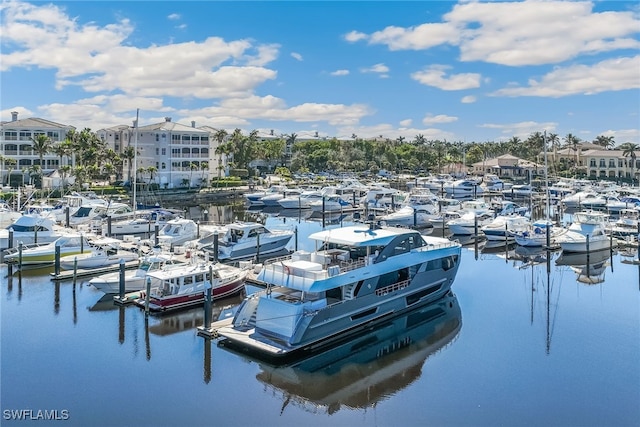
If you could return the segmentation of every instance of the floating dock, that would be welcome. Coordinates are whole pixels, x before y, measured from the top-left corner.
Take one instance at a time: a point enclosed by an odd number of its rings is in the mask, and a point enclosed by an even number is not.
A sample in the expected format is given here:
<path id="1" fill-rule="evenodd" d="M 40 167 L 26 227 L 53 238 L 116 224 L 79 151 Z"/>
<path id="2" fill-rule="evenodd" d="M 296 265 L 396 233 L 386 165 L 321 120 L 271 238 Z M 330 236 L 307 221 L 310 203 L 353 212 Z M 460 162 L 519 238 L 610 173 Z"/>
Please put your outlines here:
<path id="1" fill-rule="evenodd" d="M 77 269 L 74 273 L 74 270 L 67 270 L 61 271 L 58 275 L 54 272 L 50 273 L 51 280 L 58 281 L 70 280 L 74 278 L 83 278 L 90 277 L 106 273 L 115 272 L 119 271 L 120 264 L 116 264 L 99 268 L 85 269 Z M 125 269 L 133 269 L 138 267 L 140 261 L 132 261 L 125 263 Z"/>

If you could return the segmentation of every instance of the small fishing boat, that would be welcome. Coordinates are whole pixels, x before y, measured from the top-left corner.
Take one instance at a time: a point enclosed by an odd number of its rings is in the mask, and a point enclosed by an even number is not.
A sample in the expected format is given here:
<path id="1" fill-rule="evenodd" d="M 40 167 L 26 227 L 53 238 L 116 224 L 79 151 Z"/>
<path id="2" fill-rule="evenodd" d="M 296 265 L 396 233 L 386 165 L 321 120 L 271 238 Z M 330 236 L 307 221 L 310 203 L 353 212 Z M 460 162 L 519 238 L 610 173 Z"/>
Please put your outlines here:
<path id="1" fill-rule="evenodd" d="M 71 270 L 75 268 L 82 269 L 88 269 L 99 268 L 117 264 L 121 262 L 128 262 L 138 260 L 139 255 L 135 252 L 129 250 L 125 250 L 120 248 L 122 241 L 111 238 L 100 238 L 91 242 L 91 248 L 89 252 L 85 252 L 80 254 L 67 255 L 60 257 L 60 266 L 62 269 Z"/>
<path id="2" fill-rule="evenodd" d="M 5 250 L 4 261 L 8 263 L 16 263 L 20 262 L 24 265 L 37 265 L 50 264 L 54 263 L 56 254 L 56 248 L 59 248 L 60 253 L 60 257 L 71 255 L 76 255 L 91 251 L 91 244 L 86 235 L 78 234 L 64 235 L 52 242 L 44 244 L 38 244 L 23 246 L 21 253 L 19 248 L 14 248 Z"/>
<path id="3" fill-rule="evenodd" d="M 569 227 L 566 233 L 557 238 L 557 242 L 564 252 L 580 252 L 595 251 L 610 247 L 610 240 L 606 233 L 606 221 L 608 215 L 600 212 L 592 211 L 583 211 L 573 214 L 574 221 Z"/>
<path id="4" fill-rule="evenodd" d="M 177 259 L 173 253 L 164 251 L 159 247 L 154 247 L 152 253 L 145 255 L 139 259 L 140 264 L 136 270 L 125 272 L 124 278 L 125 292 L 144 290 L 145 286 L 145 279 L 148 273 L 156 271 L 170 269 L 185 263 L 186 262 Z M 119 292 L 120 276 L 120 272 L 114 272 L 100 275 L 89 280 L 89 284 L 93 286 L 97 289 L 107 294 L 115 294 Z"/>
<path id="5" fill-rule="evenodd" d="M 149 310 L 157 312 L 166 312 L 172 310 L 180 309 L 204 303 L 206 289 L 210 287 L 212 291 L 212 299 L 221 299 L 240 293 L 244 288 L 244 282 L 248 273 L 247 269 L 220 263 L 194 262 L 170 269 L 153 271 L 147 274 L 145 281 L 149 281 L 150 292 L 148 298 Z M 145 308 L 147 303 L 146 288 L 145 290 L 126 295 L 125 298 L 134 299 L 136 304 Z"/>
<path id="6" fill-rule="evenodd" d="M 52 218 L 35 213 L 21 215 L 12 223 L 8 225 L 5 229 L 0 230 L 0 249 L 7 249 L 10 245 L 16 248 L 21 241 L 25 245 L 37 243 L 49 243 L 61 237 L 64 233 L 62 227 L 57 226 Z M 12 232 L 13 240 L 9 242 L 10 231 Z"/>

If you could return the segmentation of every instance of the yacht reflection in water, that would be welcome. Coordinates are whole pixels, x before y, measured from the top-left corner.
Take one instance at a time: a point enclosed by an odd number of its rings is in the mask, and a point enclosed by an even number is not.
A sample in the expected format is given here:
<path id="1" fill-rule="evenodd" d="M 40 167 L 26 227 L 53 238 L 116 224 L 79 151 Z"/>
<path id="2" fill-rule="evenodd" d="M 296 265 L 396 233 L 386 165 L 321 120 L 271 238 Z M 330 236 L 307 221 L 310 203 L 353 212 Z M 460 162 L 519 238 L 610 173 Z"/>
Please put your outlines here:
<path id="1" fill-rule="evenodd" d="M 284 397 L 282 412 L 290 403 L 312 412 L 325 411 L 331 415 L 343 408 L 362 408 L 373 407 L 379 402 L 393 395 L 418 379 L 421 375 L 423 366 L 427 358 L 447 345 L 457 336 L 462 324 L 461 310 L 455 295 L 451 291 L 442 298 L 380 325 L 373 330 L 349 339 L 320 353 L 295 362 L 287 366 L 276 366 L 260 363 L 261 371 L 257 376 L 258 380 Z"/>
<path id="2" fill-rule="evenodd" d="M 610 265 L 609 261 L 612 254 L 609 249 L 605 249 L 586 253 L 568 253 L 563 251 L 560 256 L 556 261 L 556 265 L 564 265 L 568 266 L 576 273 L 578 282 L 590 285 L 604 283 L 606 268 Z"/>

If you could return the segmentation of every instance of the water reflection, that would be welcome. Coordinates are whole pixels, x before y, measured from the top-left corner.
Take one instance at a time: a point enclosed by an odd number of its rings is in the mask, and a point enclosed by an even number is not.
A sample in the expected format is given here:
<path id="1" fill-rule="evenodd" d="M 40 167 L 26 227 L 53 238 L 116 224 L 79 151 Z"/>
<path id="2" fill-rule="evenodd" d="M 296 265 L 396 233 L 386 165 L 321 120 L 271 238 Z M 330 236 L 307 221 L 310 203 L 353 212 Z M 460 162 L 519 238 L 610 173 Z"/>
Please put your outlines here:
<path id="1" fill-rule="evenodd" d="M 461 310 L 455 295 L 451 293 L 437 301 L 412 311 L 377 327 L 372 331 L 348 339 L 331 349 L 284 367 L 277 367 L 260 362 L 261 371 L 256 378 L 270 389 L 281 394 L 283 400 L 281 412 L 289 405 L 295 405 L 312 412 L 325 411 L 331 415 L 343 408 L 361 408 L 374 407 L 377 403 L 394 395 L 421 377 L 423 364 L 429 356 L 439 351 L 453 340 L 461 329 L 462 321 Z"/>
<path id="2" fill-rule="evenodd" d="M 570 253 L 562 252 L 560 256 L 556 261 L 556 265 L 568 266 L 576 273 L 578 282 L 590 285 L 604 283 L 606 268 L 610 265 L 609 260 L 613 253 L 608 249 L 598 251 L 594 251 L 586 253 Z"/>

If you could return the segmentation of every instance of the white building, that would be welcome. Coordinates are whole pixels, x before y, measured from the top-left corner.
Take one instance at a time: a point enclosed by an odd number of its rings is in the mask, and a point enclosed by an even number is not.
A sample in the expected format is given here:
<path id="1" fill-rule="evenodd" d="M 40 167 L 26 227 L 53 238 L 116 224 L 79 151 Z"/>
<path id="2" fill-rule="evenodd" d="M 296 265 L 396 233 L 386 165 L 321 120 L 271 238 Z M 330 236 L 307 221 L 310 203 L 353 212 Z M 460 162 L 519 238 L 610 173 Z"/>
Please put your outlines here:
<path id="1" fill-rule="evenodd" d="M 135 161 L 135 170 L 146 169 L 152 166 L 156 168 L 156 172 L 153 177 L 147 172 L 138 177 L 138 181 L 158 183 L 162 188 L 197 187 L 218 175 L 218 166 L 225 163 L 215 152 L 217 144 L 213 137 L 216 130 L 210 127 L 196 128 L 194 121 L 188 126 L 173 122 L 170 117 L 166 117 L 164 122 L 139 127 L 129 126 L 117 126 L 99 130 L 96 134 L 118 153 L 122 153 L 128 146 L 137 146 L 138 155 Z M 124 174 L 128 173 L 129 168 L 125 165 Z M 129 181 L 134 177 L 126 177 Z"/>
<path id="2" fill-rule="evenodd" d="M 15 186 L 22 183 L 29 174 L 29 170 L 32 166 L 40 164 L 39 154 L 33 151 L 32 139 L 41 134 L 47 135 L 53 144 L 59 143 L 64 141 L 68 132 L 75 129 L 75 127 L 54 122 L 40 118 L 34 118 L 18 119 L 18 112 L 11 112 L 12 117 L 11 121 L 4 121 L 0 123 L 0 155 L 3 159 L 0 163 L 0 181 L 4 186 L 11 183 Z M 42 171 L 44 175 L 60 167 L 60 158 L 53 153 L 49 153 L 43 157 Z M 5 159 L 14 159 L 16 162 L 15 166 L 11 166 L 11 177 L 8 177 L 9 169 Z"/>

